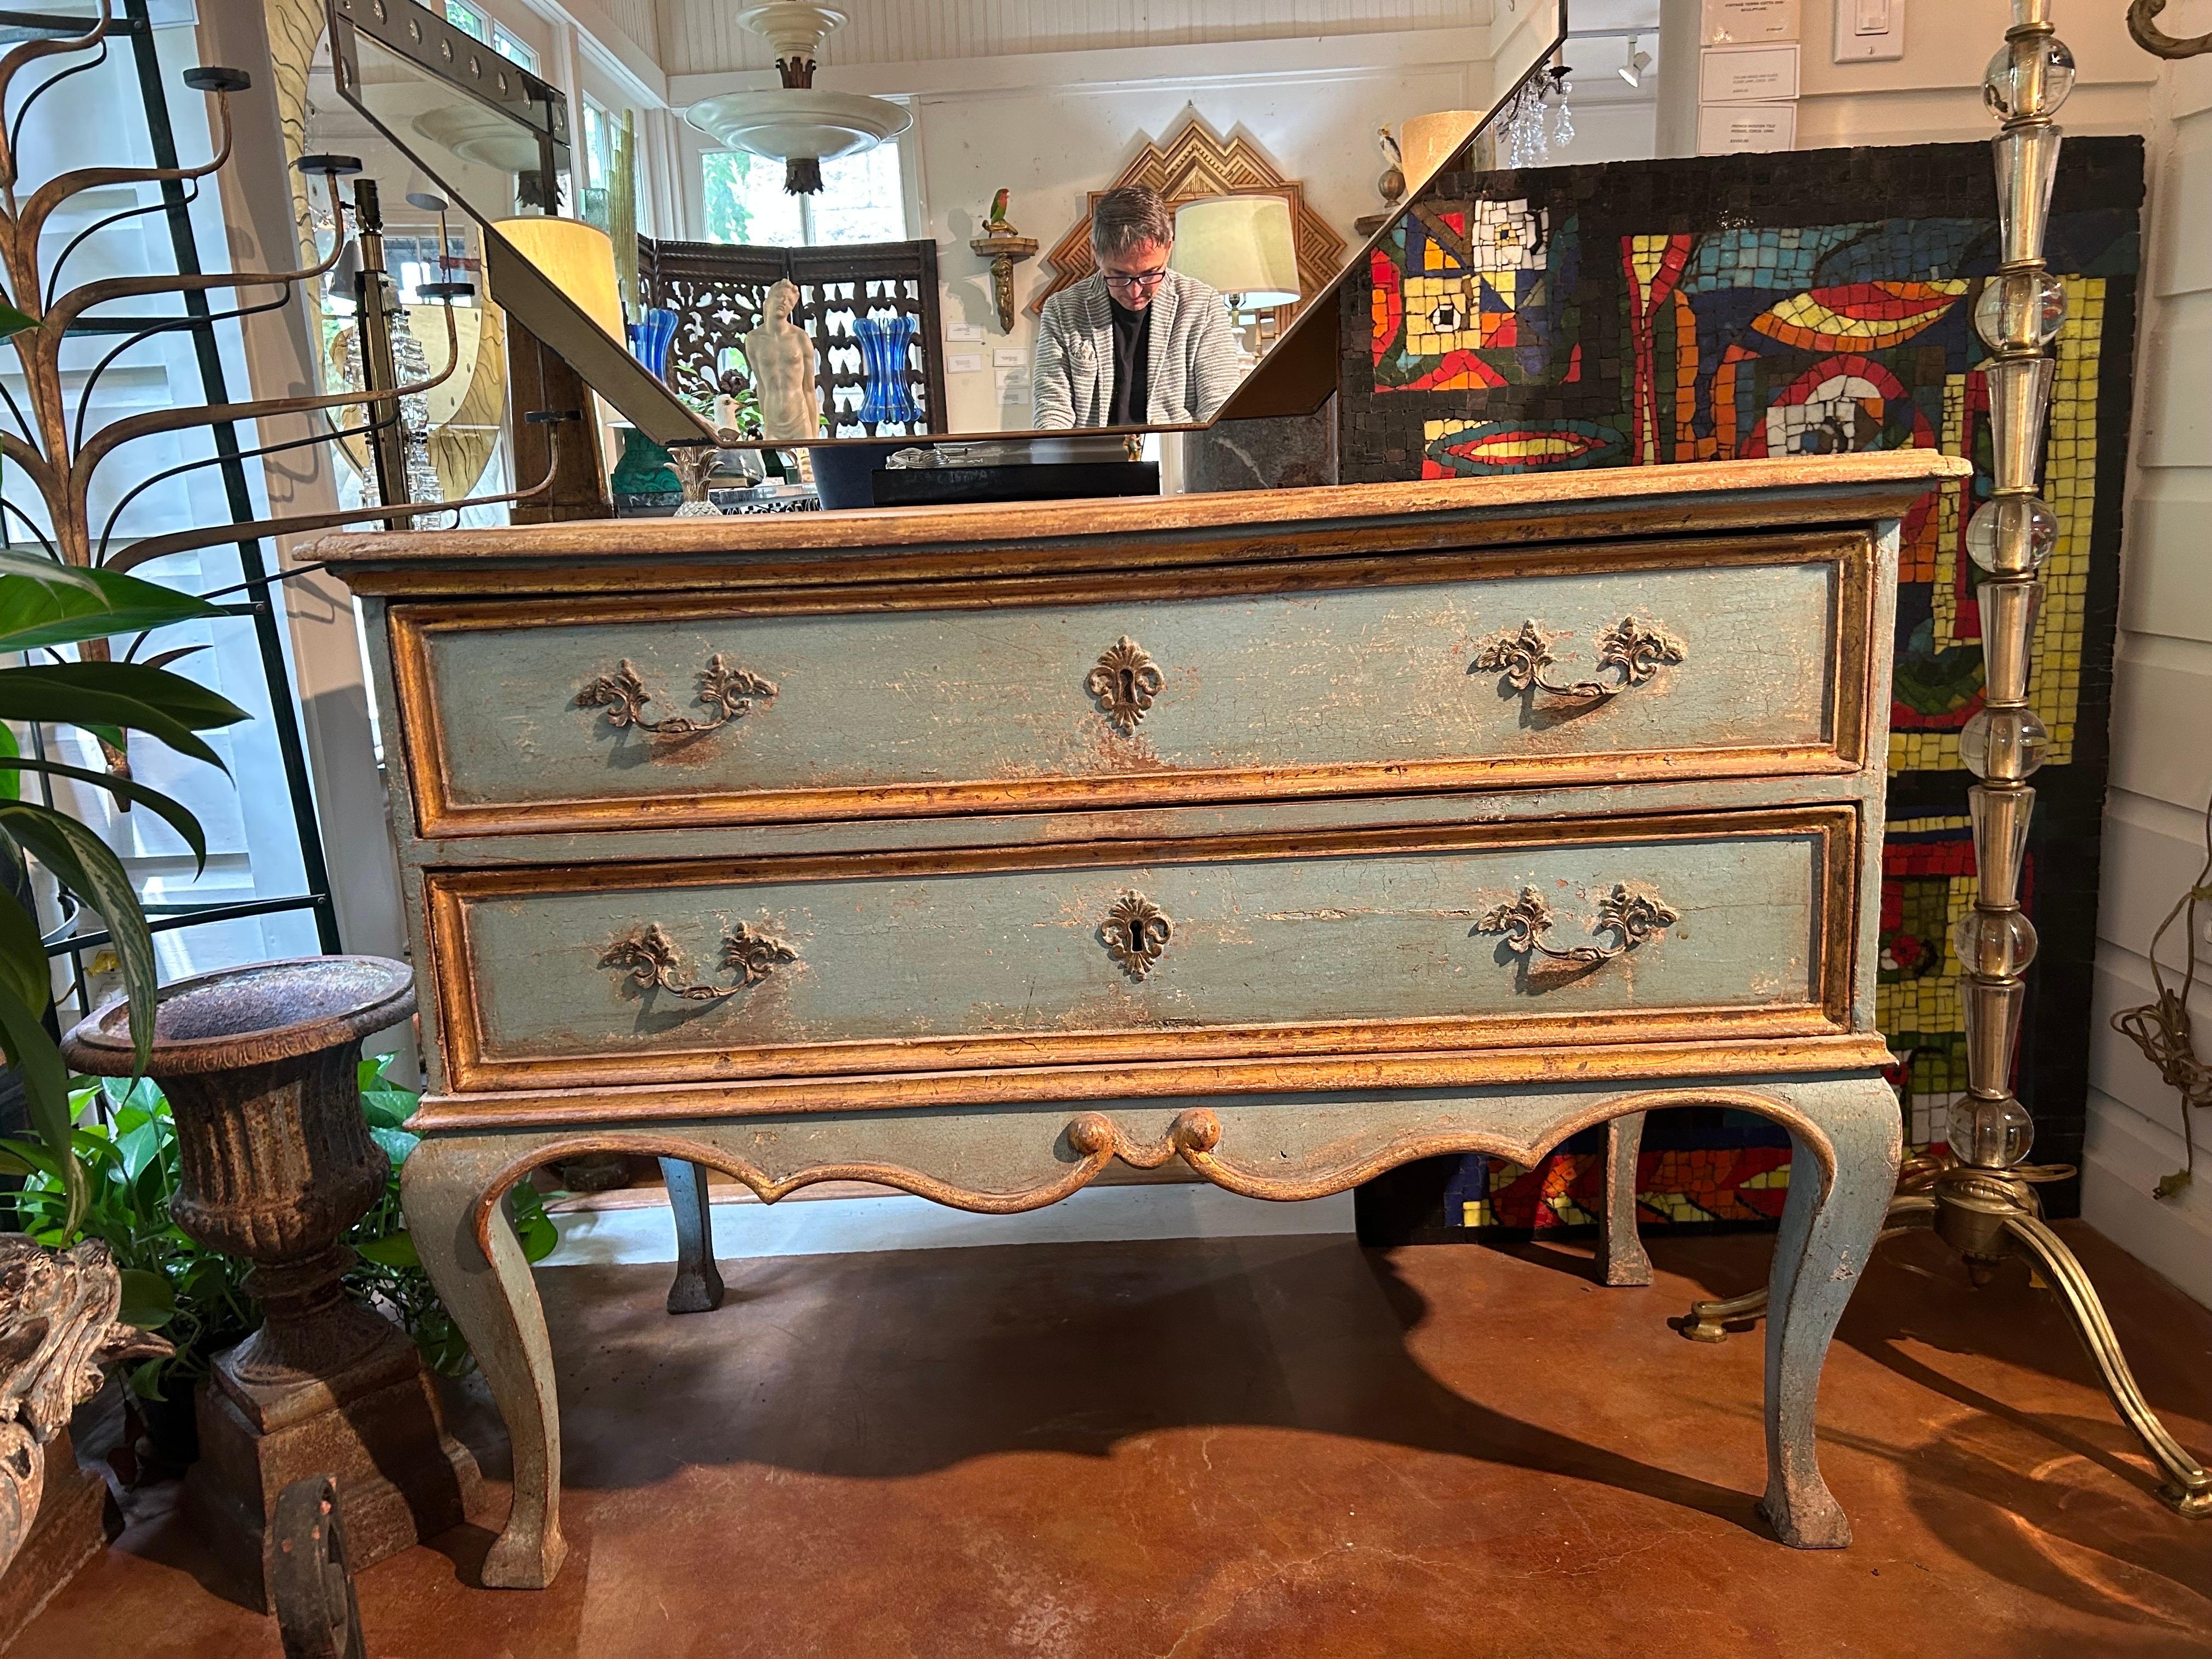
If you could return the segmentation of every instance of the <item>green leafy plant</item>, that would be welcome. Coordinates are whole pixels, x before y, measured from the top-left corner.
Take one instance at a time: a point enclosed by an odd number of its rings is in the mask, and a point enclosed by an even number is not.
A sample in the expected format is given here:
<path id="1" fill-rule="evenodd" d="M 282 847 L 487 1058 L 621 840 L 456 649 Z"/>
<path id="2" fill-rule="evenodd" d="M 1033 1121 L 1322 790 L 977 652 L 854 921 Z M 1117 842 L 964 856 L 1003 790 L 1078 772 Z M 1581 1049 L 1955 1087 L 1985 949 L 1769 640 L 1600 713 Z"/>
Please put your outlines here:
<path id="1" fill-rule="evenodd" d="M 43 1145 L 0 1139 L 0 1169 L 24 1177 L 23 1188 L 13 1195 L 20 1227 L 42 1244 L 58 1249 L 82 1235 L 106 1241 L 121 1273 L 123 1297 L 120 1319 L 142 1328 L 161 1330 L 175 1346 L 173 1356 L 144 1361 L 130 1374 L 131 1388 L 143 1398 L 165 1399 L 172 1378 L 189 1383 L 205 1374 L 214 1355 L 241 1340 L 260 1323 L 259 1309 L 242 1287 L 250 1263 L 202 1246 L 173 1224 L 168 1210 L 179 1184 L 177 1139 L 166 1098 L 149 1079 L 107 1079 L 82 1083 L 70 1096 L 74 1126 L 66 1161 Z M 73 1183 L 85 1193 L 81 1210 L 71 1203 Z"/>
<path id="2" fill-rule="evenodd" d="M 389 1079 L 390 1055 L 364 1058 L 361 1071 L 362 1104 L 372 1135 L 391 1161 L 392 1175 L 384 1194 L 348 1234 L 346 1241 L 360 1258 L 347 1281 L 360 1294 L 386 1307 L 409 1332 L 432 1368 L 445 1376 L 465 1376 L 476 1364 L 465 1341 L 438 1299 L 402 1218 L 399 1200 L 401 1167 L 420 1139 L 402 1127 L 416 1109 L 419 1096 Z M 511 1189 L 510 1212 L 526 1259 L 534 1263 L 551 1252 L 559 1239 L 538 1189 L 525 1180 Z"/>
<path id="3" fill-rule="evenodd" d="M 173 1224 L 169 1211 L 179 1182 L 176 1133 L 167 1098 L 150 1079 L 82 1081 L 72 1093 L 71 1157 L 87 1190 L 81 1233 L 106 1241 L 122 1273 L 125 1322 L 162 1332 L 175 1346 L 173 1356 L 143 1363 L 130 1376 L 132 1390 L 147 1398 L 165 1399 L 171 1381 L 191 1382 L 206 1375 L 215 1355 L 240 1341 L 261 1323 L 259 1305 L 243 1289 L 250 1263 L 198 1244 Z M 415 1109 L 417 1096 L 388 1079 L 389 1055 L 361 1061 L 362 1107 L 372 1135 L 392 1162 L 385 1193 L 345 1237 L 359 1258 L 346 1281 L 358 1295 L 385 1308 L 410 1333 L 432 1367 L 446 1376 L 461 1376 L 474 1367 L 473 1356 L 434 1293 L 402 1220 L 398 1200 L 400 1168 L 419 1139 L 400 1127 Z M 41 1145 L 0 1139 L 0 1170 L 23 1176 L 23 1189 L 13 1196 L 20 1226 L 41 1243 L 58 1247 L 77 1236 L 70 1221 L 69 1184 L 62 1162 Z M 538 1190 L 525 1182 L 515 1188 L 512 1214 L 528 1259 L 540 1261 L 558 1242 Z"/>
<path id="4" fill-rule="evenodd" d="M 84 769 L 21 753 L 6 721 L 76 725 L 120 755 L 128 732 L 138 732 L 223 770 L 222 760 L 198 734 L 246 720 L 245 710 L 167 667 L 197 647 L 166 653 L 149 662 L 66 659 L 57 648 L 225 614 L 204 600 L 116 571 L 75 568 L 36 554 L 0 547 L 0 653 L 24 653 L 21 665 L 0 668 L 0 854 L 20 872 L 26 855 L 35 859 L 106 922 L 119 965 L 138 1063 L 145 1064 L 152 1042 L 157 972 L 152 938 L 136 890 L 118 857 L 94 830 L 59 808 L 23 799 L 22 775 L 39 774 L 103 790 L 124 806 L 143 808 L 172 826 L 204 869 L 206 840 L 196 817 L 178 801 L 117 771 Z M 72 1115 L 67 1068 L 44 1019 L 52 998 L 48 961 L 36 921 L 21 904 L 0 901 L 0 1045 L 24 1085 L 32 1129 L 50 1151 L 70 1146 Z M 90 1195 L 80 1163 L 65 1158 L 58 1164 L 69 1196 L 63 1234 L 75 1233 Z"/>

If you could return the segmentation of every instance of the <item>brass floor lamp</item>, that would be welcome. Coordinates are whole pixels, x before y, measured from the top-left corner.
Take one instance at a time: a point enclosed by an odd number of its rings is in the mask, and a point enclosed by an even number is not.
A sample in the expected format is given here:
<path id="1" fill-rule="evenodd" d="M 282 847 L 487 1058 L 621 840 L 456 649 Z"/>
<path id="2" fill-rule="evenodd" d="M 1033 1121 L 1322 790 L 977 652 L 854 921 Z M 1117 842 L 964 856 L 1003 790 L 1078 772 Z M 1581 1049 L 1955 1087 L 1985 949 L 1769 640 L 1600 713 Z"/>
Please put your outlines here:
<path id="1" fill-rule="evenodd" d="M 1931 1225 L 1983 1283 L 2008 1254 L 2021 1253 L 2068 1310 L 2118 1411 L 2163 1473 L 2159 1497 L 2183 1516 L 2212 1516 L 2212 1476 L 2173 1438 L 2141 1395 L 2087 1271 L 2042 1218 L 2035 1185 L 2066 1177 L 2070 1169 L 2027 1164 L 2034 1126 L 2009 1085 L 2036 933 L 2020 905 L 2021 880 L 2035 793 L 2027 781 L 2044 762 L 2049 733 L 2028 705 L 2033 624 L 2041 592 L 2039 571 L 2057 541 L 2057 519 L 2036 490 L 2055 363 L 2051 349 L 2066 315 L 2065 288 L 2045 267 L 2045 246 L 2061 131 L 2051 120 L 2075 79 L 2073 55 L 2054 33 L 2050 0 L 2012 0 L 2013 21 L 1982 82 L 1984 100 L 2002 124 L 1994 143 L 2002 263 L 1975 305 L 1974 327 L 1994 356 L 1987 364 L 1995 488 L 1967 526 L 1968 554 L 1984 574 L 1978 590 L 1985 668 L 1985 701 L 1960 732 L 1960 757 L 1977 781 L 1967 792 L 1978 884 L 1975 906 L 1954 927 L 1951 941 L 1963 968 L 1968 1089 L 1949 1111 L 1948 1156 L 1914 1160 L 1903 1170 L 1883 1237 Z M 1697 1304 L 1676 1327 L 1695 1340 L 1723 1340 L 1727 1322 L 1757 1316 L 1766 1303 L 1765 1292 Z M 2165 34 L 2151 22 L 2166 0 L 2135 0 L 2128 21 L 2136 40 L 2159 57 L 2177 58 L 2212 50 L 2212 34 L 2185 40 Z"/>

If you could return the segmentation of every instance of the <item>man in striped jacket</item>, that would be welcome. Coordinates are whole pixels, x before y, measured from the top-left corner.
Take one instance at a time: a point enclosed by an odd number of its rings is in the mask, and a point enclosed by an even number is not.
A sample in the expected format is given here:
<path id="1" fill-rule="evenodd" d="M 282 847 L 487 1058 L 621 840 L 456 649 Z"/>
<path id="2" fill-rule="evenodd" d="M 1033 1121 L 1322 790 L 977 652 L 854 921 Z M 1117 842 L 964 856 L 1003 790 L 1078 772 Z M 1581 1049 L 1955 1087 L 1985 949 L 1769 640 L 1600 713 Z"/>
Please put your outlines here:
<path id="1" fill-rule="evenodd" d="M 1094 210 L 1091 240 L 1098 269 L 1044 302 L 1035 352 L 1033 425 L 1040 428 L 1144 425 L 1208 421 L 1237 384 L 1239 356 L 1234 328 L 1222 296 L 1206 284 L 1169 269 L 1175 229 L 1168 207 L 1157 191 L 1138 185 L 1103 195 Z"/>

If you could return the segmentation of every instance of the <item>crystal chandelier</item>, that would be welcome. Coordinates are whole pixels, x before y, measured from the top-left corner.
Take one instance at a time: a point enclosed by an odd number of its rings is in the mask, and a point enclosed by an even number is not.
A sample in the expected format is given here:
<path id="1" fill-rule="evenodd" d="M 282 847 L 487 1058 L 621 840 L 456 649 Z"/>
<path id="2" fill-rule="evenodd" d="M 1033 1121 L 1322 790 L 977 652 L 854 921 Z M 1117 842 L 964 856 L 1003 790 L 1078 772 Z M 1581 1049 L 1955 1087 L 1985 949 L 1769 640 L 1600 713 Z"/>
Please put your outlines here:
<path id="1" fill-rule="evenodd" d="M 1575 131 L 1569 106 L 1571 66 L 1560 62 L 1542 69 L 1521 83 L 1500 106 L 1496 118 L 1496 129 L 1505 167 L 1519 169 L 1540 166 L 1550 160 L 1553 150 L 1565 148 L 1574 141 Z"/>

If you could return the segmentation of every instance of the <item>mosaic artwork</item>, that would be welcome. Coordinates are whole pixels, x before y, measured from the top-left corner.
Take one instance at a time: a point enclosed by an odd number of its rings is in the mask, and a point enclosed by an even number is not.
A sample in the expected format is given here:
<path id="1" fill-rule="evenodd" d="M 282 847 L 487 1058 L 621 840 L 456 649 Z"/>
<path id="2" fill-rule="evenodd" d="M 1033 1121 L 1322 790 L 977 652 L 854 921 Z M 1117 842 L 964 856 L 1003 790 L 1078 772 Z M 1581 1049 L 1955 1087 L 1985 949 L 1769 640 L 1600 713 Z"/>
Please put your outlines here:
<path id="1" fill-rule="evenodd" d="M 1989 413 L 1972 306 L 1997 263 L 1989 149 L 1971 144 L 1717 158 L 1439 178 L 1369 259 L 1366 310 L 1345 306 L 1339 442 L 1347 483 L 1927 447 L 1976 459 L 1982 472 L 1923 498 L 1904 521 L 1877 1007 L 1911 1146 L 1940 1140 L 1944 1111 L 1965 1083 L 1962 1012 L 1948 925 L 1973 902 L 1973 867 L 1956 735 L 1981 701 L 1980 619 L 1962 529 L 1988 487 Z M 2030 854 L 2028 902 L 2043 942 L 2033 974 L 2017 1091 L 2038 1118 L 2038 1161 L 2074 1163 L 2084 1121 L 2089 990 L 2142 185 L 2138 140 L 2069 138 L 2061 156 L 2048 248 L 2068 292 L 2041 492 L 2061 520 L 2035 635 L 2034 704 L 2053 736 Z M 1638 1176 L 1646 1223 L 1753 1224 L 1774 1219 L 1787 1182 L 1787 1141 L 1757 1121 L 1717 1111 L 1654 1117 Z M 1379 1188 L 1372 1207 L 1428 1212 L 1368 1233 L 1430 1237 L 1468 1227 L 1540 1230 L 1595 1221 L 1602 1139 L 1584 1136 L 1534 1170 L 1468 1158 L 1443 1182 Z M 2045 1189 L 2053 1212 L 2072 1213 L 2071 1185 Z"/>

